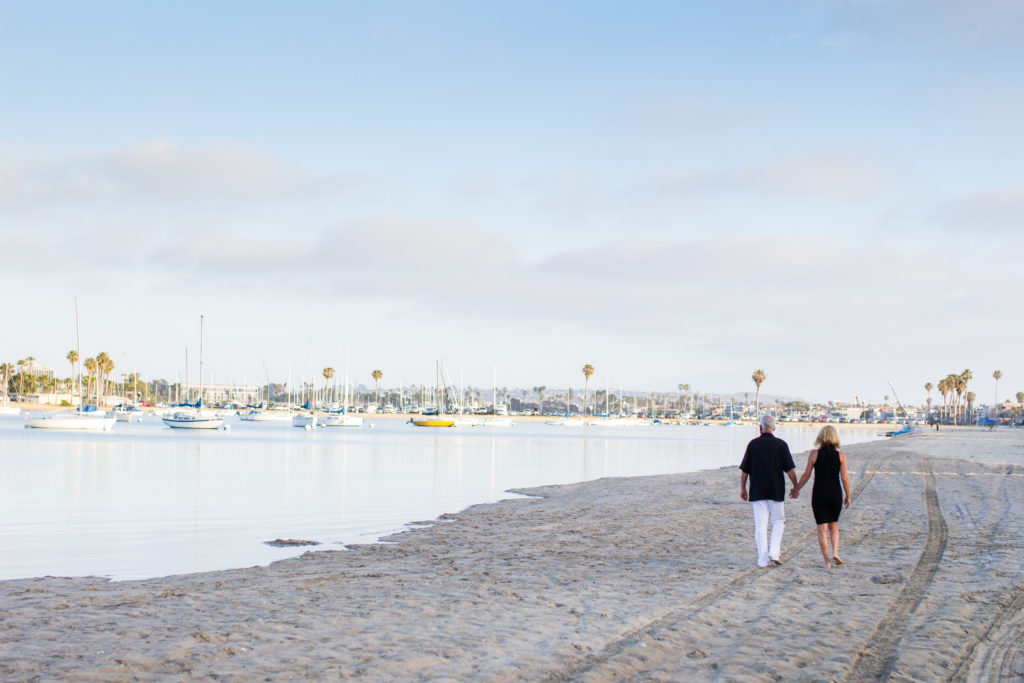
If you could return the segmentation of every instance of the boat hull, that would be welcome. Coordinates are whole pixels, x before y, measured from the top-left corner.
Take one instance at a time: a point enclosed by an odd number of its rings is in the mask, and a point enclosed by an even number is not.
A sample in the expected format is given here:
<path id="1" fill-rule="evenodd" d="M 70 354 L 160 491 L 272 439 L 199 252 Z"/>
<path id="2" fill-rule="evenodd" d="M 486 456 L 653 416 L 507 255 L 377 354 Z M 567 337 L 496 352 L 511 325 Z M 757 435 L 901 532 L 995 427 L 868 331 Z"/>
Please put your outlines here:
<path id="1" fill-rule="evenodd" d="M 433 416 L 433 417 L 412 418 L 410 421 L 413 425 L 421 427 L 453 427 L 455 424 L 455 418 L 445 418 Z"/>
<path id="2" fill-rule="evenodd" d="M 318 416 L 312 415 L 295 415 L 292 419 L 292 425 L 299 428 L 312 427 L 318 426 Z"/>
<path id="3" fill-rule="evenodd" d="M 112 418 L 98 418 L 74 415 L 57 416 L 48 416 L 30 417 L 26 419 L 25 424 L 26 428 L 41 429 L 70 430 L 99 431 L 111 431 L 116 420 Z"/>
<path id="4" fill-rule="evenodd" d="M 363 424 L 363 417 L 347 415 L 328 415 L 320 418 L 322 426 L 327 427 L 361 427 Z"/>
<path id="5" fill-rule="evenodd" d="M 176 429 L 219 429 L 223 424 L 223 418 L 212 416 L 176 415 L 162 418 L 162 420 L 168 427 Z"/>
<path id="6" fill-rule="evenodd" d="M 286 422 L 292 420 L 292 414 L 279 410 L 277 414 L 265 412 L 255 413 L 247 413 L 240 416 L 240 420 L 251 422 Z"/>

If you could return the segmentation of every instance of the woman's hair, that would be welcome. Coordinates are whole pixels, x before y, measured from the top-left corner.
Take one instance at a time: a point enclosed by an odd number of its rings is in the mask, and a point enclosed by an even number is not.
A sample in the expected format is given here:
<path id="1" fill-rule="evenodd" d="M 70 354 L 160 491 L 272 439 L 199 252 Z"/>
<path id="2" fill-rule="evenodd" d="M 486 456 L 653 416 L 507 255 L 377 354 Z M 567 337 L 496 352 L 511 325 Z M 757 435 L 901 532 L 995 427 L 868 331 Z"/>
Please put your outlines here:
<path id="1" fill-rule="evenodd" d="M 819 447 L 826 446 L 830 446 L 838 448 L 840 444 L 838 433 L 834 426 L 828 425 L 821 429 L 815 440 L 815 445 Z"/>

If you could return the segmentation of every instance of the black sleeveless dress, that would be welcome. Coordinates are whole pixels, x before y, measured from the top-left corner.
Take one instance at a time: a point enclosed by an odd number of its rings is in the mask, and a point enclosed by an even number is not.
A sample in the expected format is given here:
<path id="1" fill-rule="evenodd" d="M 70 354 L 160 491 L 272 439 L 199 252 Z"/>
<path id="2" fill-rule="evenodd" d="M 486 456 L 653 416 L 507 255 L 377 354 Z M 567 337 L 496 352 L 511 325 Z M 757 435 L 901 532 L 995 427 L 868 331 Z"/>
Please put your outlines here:
<path id="1" fill-rule="evenodd" d="M 817 524 L 821 524 L 837 522 L 842 508 L 843 497 L 839 474 L 840 470 L 840 461 L 838 449 L 831 446 L 825 446 L 819 449 L 814 467 L 814 480 L 811 499 L 812 510 Z"/>

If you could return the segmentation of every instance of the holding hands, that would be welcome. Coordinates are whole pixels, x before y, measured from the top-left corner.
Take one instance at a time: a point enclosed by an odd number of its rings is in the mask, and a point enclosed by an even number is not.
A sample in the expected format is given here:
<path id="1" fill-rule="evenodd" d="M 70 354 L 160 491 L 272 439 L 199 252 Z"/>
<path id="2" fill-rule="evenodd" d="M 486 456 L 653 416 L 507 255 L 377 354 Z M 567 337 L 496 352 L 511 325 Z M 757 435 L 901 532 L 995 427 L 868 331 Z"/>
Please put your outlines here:
<path id="1" fill-rule="evenodd" d="M 801 487 L 800 485 L 796 485 L 791 489 L 790 496 L 791 498 L 796 499 L 800 496 L 799 495 Z"/>

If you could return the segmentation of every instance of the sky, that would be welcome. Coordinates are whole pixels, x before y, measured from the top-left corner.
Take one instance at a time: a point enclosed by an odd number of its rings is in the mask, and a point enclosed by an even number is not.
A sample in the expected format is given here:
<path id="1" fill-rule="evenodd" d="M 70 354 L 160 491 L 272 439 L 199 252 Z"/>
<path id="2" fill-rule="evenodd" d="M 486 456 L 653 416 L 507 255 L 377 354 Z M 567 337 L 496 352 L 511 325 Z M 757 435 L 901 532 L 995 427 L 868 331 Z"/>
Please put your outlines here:
<path id="1" fill-rule="evenodd" d="M 880 401 L 893 390 L 908 404 L 925 401 L 924 384 L 969 367 L 980 403 L 997 397 L 1010 397 L 1024 388 L 1023 321 L 1024 89 L 1024 5 L 1008 0 L 845 0 L 679 2 L 561 1 L 215 2 L 0 2 L 0 270 L 4 274 L 0 361 L 31 357 L 67 377 L 65 355 L 76 346 L 76 296 L 83 358 L 106 350 L 120 370 L 166 380 L 198 374 L 201 318 L 206 382 L 287 381 L 330 365 L 342 375 L 347 340 L 350 377 L 366 385 L 380 368 L 385 386 L 433 383 L 435 360 L 444 359 L 454 382 L 486 387 L 582 386 L 584 363 L 595 366 L 591 386 L 640 391 L 753 392 L 752 371 L 765 370 L 763 393 L 815 401 Z"/>

